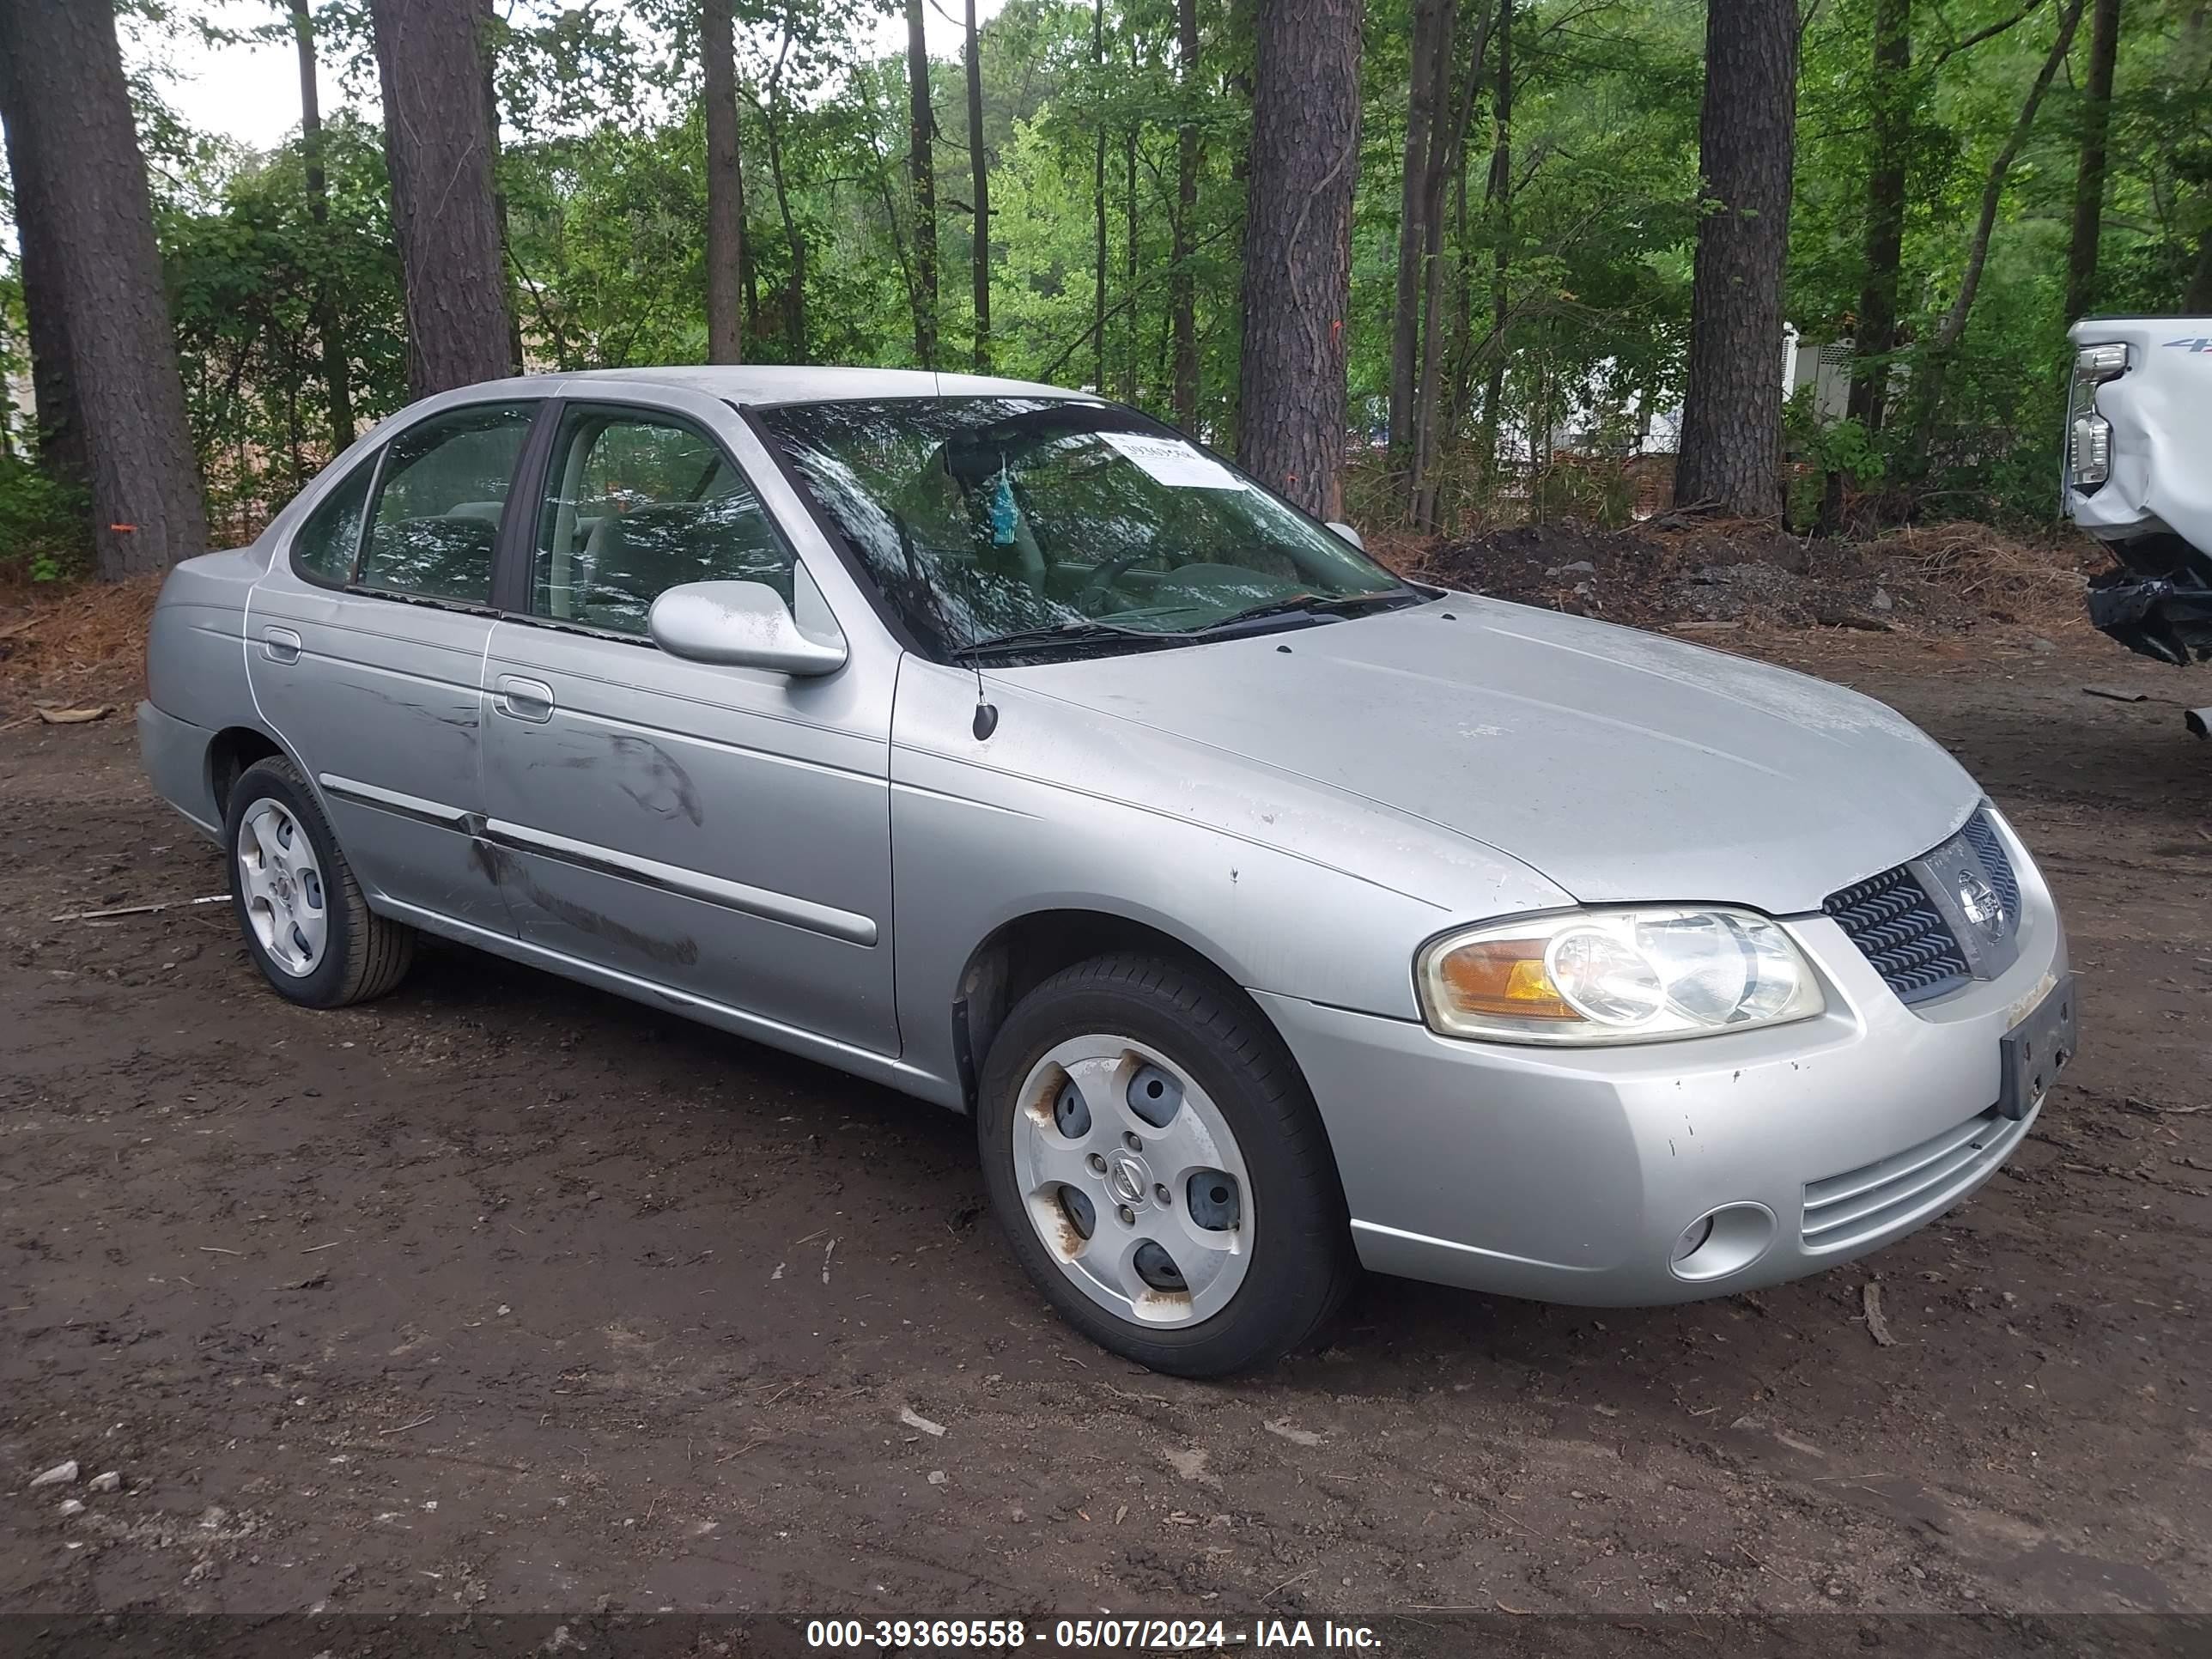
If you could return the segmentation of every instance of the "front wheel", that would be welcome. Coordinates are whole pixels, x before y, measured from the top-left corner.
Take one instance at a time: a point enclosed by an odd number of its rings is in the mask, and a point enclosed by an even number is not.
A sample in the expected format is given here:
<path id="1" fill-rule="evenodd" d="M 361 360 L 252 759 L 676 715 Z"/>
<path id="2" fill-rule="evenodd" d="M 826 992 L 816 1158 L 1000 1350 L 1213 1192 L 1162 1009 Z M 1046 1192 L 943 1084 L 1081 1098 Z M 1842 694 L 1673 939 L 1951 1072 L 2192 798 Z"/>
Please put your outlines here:
<path id="1" fill-rule="evenodd" d="M 988 1195 L 1018 1260 L 1061 1315 L 1101 1346 L 1158 1370 L 1200 1377 L 1261 1366 L 1315 1339 L 1340 1304 L 1356 1274 L 1332 1152 L 1307 1090 L 1274 1033 L 1226 987 L 1162 958 L 1112 956 L 1079 963 L 1038 986 L 1018 1004 L 993 1042 L 978 1096 L 978 1132 Z"/>

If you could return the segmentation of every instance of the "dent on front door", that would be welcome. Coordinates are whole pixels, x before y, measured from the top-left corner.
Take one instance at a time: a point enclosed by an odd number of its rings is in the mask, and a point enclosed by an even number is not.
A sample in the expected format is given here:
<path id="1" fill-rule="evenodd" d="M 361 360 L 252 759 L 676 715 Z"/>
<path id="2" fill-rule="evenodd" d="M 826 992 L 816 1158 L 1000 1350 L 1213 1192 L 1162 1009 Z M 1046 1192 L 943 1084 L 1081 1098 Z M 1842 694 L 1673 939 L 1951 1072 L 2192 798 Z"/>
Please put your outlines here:
<path id="1" fill-rule="evenodd" d="M 856 728 L 853 690 L 678 660 L 647 646 L 505 622 L 495 631 L 487 671 L 491 696 L 485 745 L 486 823 L 483 853 L 526 941 L 804 1031 L 880 1053 L 896 1052 L 889 948 L 890 860 L 885 740 Z"/>

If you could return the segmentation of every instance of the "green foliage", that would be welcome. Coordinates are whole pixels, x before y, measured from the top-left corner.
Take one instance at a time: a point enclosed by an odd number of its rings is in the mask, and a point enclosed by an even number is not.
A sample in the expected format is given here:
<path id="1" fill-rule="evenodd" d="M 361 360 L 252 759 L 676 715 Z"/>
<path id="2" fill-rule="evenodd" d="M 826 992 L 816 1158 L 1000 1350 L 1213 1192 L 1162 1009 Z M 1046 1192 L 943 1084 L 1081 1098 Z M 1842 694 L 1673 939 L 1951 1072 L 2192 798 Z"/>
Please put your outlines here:
<path id="1" fill-rule="evenodd" d="M 1808 463 L 1819 475 L 1840 475 L 1862 489 L 1882 477 L 1885 458 L 1876 440 L 1861 419 L 1824 420 L 1814 404 L 1812 386 L 1802 387 L 1784 405 L 1784 445 L 1790 458 Z"/>
<path id="2" fill-rule="evenodd" d="M 390 240 L 388 191 L 380 135 L 357 120 L 341 117 L 324 130 L 330 204 L 328 224 L 317 227 L 307 207 L 304 160 L 296 140 L 269 156 L 237 158 L 192 177 L 157 204 L 157 234 L 164 252 L 191 425 L 209 485 L 211 526 L 232 541 L 249 534 L 331 457 L 328 398 L 314 312 L 318 294 L 327 289 L 337 307 L 359 416 L 374 420 L 405 402 L 405 342 L 397 257 Z"/>
<path id="3" fill-rule="evenodd" d="M 0 452 L 0 575 L 13 580 L 46 582 L 82 576 L 91 569 L 91 548 L 88 522 L 88 502 L 82 490 L 61 483 L 16 453 Z"/>
<path id="4" fill-rule="evenodd" d="M 1973 324 L 1945 367 L 1942 401 L 1925 423 L 1925 447 L 1909 424 L 1884 433 L 1887 475 L 1913 482 L 1915 506 L 1936 517 L 1975 519 L 2021 528 L 2051 522 L 2058 495 L 2058 452 L 2070 351 L 2064 343 L 2057 289 L 2063 282 L 2064 249 L 2057 236 L 2047 236 L 2039 250 L 2024 236 L 2006 251 L 2007 271 L 1985 285 Z M 1908 390 L 1906 408 L 1918 414 Z"/>
<path id="5" fill-rule="evenodd" d="M 1444 198 L 1437 514 L 1447 527 L 1513 515 L 1622 518 L 1633 501 L 1626 465 L 1682 398 L 1692 248 L 1704 198 L 1697 152 L 1705 8 L 1695 0 L 1517 0 L 1509 192 L 1490 177 L 1499 130 L 1494 57 L 1482 60 L 1461 166 Z M 1896 392 L 1881 430 L 1791 407 L 1785 433 L 1802 478 L 1840 474 L 1893 512 L 2047 519 L 2064 364 L 2063 269 L 2082 104 L 2086 27 L 2007 181 L 1984 276 L 1966 331 L 1939 366 L 1929 356 L 1960 285 L 1984 183 L 2052 37 L 2059 0 L 2020 14 L 2019 0 L 1918 0 L 1909 73 L 1878 79 L 1871 51 L 1875 0 L 1807 6 L 1785 313 L 1812 343 L 1850 337 L 1863 284 L 1871 111 L 1901 107 L 1911 123 L 1899 349 L 1863 370 Z M 1174 0 L 1106 0 L 1102 64 L 1093 0 L 1006 0 L 981 31 L 982 132 L 991 169 L 992 362 L 998 372 L 1082 385 L 1170 414 L 1179 132 L 1198 135 L 1198 199 L 1184 231 L 1200 360 L 1198 429 L 1218 447 L 1235 443 L 1253 7 L 1206 0 L 1197 74 L 1179 70 Z M 514 299 L 530 366 L 546 369 L 698 360 L 705 351 L 705 165 L 696 0 L 514 0 L 493 25 Z M 341 112 L 329 124 L 330 226 L 311 222 L 298 141 L 258 156 L 189 131 L 161 106 L 157 76 L 137 87 L 194 424 L 219 525 L 249 531 L 329 455 L 317 295 L 332 292 L 363 422 L 404 402 L 404 328 L 378 131 Z M 903 53 L 889 0 L 736 0 L 750 283 L 744 350 L 753 360 L 912 364 L 919 281 Z M 2178 0 L 2129 0 L 2112 118 L 2100 309 L 2175 311 L 2212 234 L 2212 26 Z M 1370 0 L 1364 32 L 1364 117 L 1346 330 L 1354 423 L 1379 443 L 1388 406 L 1413 0 Z M 940 367 L 969 366 L 975 238 L 962 64 L 933 65 Z M 139 0 L 131 28 L 287 40 L 289 23 L 274 0 L 185 8 Z M 313 14 L 325 60 L 356 94 L 375 87 L 364 0 L 318 0 Z M 1353 470 L 1353 503 L 1372 521 L 1404 510 L 1401 455 L 1377 448 Z M 0 285 L 0 369 L 24 367 L 21 321 Z M 1458 53 L 1497 19 L 1497 0 L 1460 0 Z M 1097 170 L 1104 136 L 1104 307 L 1098 307 Z"/>

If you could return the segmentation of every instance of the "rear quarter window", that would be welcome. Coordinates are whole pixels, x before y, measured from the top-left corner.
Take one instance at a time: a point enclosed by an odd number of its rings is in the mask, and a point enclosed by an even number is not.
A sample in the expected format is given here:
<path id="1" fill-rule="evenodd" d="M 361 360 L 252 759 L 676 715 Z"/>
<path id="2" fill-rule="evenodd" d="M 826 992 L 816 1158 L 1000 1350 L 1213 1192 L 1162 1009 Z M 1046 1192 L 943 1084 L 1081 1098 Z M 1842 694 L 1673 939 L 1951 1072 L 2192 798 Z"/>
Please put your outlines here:
<path id="1" fill-rule="evenodd" d="M 351 580 L 361 538 L 362 523 L 375 465 L 374 456 L 357 465 L 350 475 L 314 509 L 294 538 L 291 557 L 295 570 L 307 579 L 326 586 L 343 586 Z"/>

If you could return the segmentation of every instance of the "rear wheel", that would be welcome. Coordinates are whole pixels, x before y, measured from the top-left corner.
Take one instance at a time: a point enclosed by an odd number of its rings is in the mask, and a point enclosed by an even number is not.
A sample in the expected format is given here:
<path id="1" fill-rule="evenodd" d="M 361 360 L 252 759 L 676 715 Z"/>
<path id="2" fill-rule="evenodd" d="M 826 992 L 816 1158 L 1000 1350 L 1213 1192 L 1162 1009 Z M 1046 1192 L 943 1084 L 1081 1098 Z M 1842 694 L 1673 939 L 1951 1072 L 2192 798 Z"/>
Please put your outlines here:
<path id="1" fill-rule="evenodd" d="M 1019 1261 L 1060 1313 L 1099 1345 L 1156 1370 L 1190 1376 L 1219 1375 L 1266 1364 L 1315 1338 L 1340 1305 L 1355 1275 L 1333 1157 L 1307 1090 L 1274 1034 L 1227 987 L 1170 961 L 1118 956 L 1082 963 L 1042 983 L 1018 1003 L 993 1043 L 981 1084 L 976 1117 L 991 1202 Z"/>
<path id="2" fill-rule="evenodd" d="M 247 768 L 230 790 L 226 830 L 234 910 L 251 952 L 272 986 L 289 999 L 310 1007 L 331 1008 L 381 995 L 397 984 L 411 962 L 415 930 L 370 911 L 318 802 L 290 762 L 272 757 Z"/>

